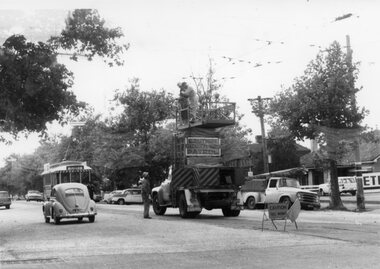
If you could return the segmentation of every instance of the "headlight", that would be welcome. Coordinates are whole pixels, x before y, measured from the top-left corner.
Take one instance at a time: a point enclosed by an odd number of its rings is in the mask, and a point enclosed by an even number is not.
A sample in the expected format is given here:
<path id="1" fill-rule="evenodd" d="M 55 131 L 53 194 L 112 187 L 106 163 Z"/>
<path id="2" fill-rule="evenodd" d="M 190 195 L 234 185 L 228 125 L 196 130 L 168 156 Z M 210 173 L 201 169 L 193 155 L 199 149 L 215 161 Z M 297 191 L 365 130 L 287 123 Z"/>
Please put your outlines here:
<path id="1" fill-rule="evenodd" d="M 301 199 L 301 193 L 298 192 L 296 195 L 298 199 Z"/>

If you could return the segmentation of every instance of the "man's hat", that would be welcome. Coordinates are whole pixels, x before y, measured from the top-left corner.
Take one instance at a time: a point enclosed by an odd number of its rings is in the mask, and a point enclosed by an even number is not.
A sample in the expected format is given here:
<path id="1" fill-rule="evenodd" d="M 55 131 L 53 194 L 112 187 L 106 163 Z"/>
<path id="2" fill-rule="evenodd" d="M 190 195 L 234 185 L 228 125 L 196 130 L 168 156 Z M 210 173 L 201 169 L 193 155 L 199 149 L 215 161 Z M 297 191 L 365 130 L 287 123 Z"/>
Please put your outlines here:
<path id="1" fill-rule="evenodd" d="M 182 89 L 183 88 L 187 87 L 188 86 L 186 82 L 179 82 L 178 81 L 177 86 Z"/>
<path id="2" fill-rule="evenodd" d="M 142 177 L 146 177 L 150 174 L 148 172 L 143 172 Z"/>

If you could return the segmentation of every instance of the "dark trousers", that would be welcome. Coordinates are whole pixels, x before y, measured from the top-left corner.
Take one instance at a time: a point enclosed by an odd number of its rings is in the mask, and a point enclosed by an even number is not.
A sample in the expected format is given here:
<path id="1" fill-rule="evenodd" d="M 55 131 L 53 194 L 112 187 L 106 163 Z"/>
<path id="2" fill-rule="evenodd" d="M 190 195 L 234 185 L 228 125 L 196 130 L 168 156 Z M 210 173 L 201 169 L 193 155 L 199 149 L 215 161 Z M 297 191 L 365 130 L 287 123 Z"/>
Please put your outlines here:
<path id="1" fill-rule="evenodd" d="M 144 204 L 144 212 L 143 214 L 144 218 L 149 217 L 150 204 L 150 200 L 149 199 L 145 199 L 143 200 Z"/>

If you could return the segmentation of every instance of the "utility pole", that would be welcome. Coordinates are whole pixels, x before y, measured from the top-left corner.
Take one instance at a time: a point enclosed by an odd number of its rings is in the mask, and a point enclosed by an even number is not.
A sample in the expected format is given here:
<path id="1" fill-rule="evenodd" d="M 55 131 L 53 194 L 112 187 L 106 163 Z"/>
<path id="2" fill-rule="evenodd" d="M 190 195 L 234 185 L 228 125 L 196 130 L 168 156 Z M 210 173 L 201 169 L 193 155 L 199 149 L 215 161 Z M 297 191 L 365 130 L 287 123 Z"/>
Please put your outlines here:
<path id="1" fill-rule="evenodd" d="M 365 202 L 363 185 L 362 176 L 361 160 L 360 151 L 360 142 L 358 138 L 356 137 L 354 142 L 355 150 L 355 175 L 357 187 L 357 192 L 356 196 L 357 202 L 357 209 L 361 211 L 365 210 Z M 346 56 L 347 54 L 347 64 L 350 69 L 349 73 L 353 71 L 351 71 L 352 63 L 352 50 L 350 44 L 350 36 L 346 34 L 346 47 L 347 51 Z M 356 98 L 354 95 L 353 99 L 354 101 L 353 103 L 356 107 Z M 354 87 L 354 85 L 351 86 Z"/>
<path id="2" fill-rule="evenodd" d="M 267 101 L 272 99 L 270 98 L 261 98 L 261 96 L 257 96 L 259 97 L 252 99 L 248 99 L 250 102 L 252 106 L 252 111 L 260 120 L 261 129 L 262 141 L 263 161 L 264 167 L 264 171 L 265 173 L 269 173 L 268 155 L 267 148 L 266 138 L 265 134 L 264 117 L 264 101 Z"/>

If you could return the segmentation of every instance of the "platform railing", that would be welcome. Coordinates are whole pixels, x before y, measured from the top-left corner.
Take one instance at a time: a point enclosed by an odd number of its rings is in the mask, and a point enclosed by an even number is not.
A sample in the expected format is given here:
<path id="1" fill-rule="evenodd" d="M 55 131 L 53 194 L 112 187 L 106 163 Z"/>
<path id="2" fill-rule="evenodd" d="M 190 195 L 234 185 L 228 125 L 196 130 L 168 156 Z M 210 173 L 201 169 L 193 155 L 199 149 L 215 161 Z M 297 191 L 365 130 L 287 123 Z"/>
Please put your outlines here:
<path id="1" fill-rule="evenodd" d="M 211 121 L 213 122 L 218 121 L 222 122 L 224 121 L 231 122 L 235 122 L 236 114 L 236 104 L 232 102 L 213 102 L 209 103 L 200 105 L 196 113 L 196 119 L 191 119 L 190 115 L 191 115 L 189 107 L 183 108 L 178 110 L 176 114 L 177 126 L 181 127 L 185 126 L 189 126 L 192 124 L 197 124 L 206 123 Z"/>

